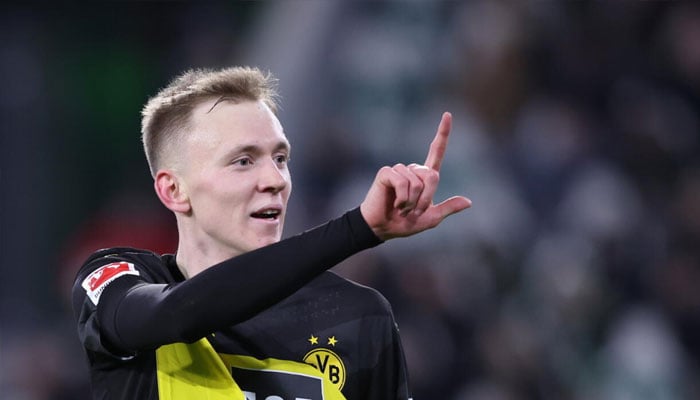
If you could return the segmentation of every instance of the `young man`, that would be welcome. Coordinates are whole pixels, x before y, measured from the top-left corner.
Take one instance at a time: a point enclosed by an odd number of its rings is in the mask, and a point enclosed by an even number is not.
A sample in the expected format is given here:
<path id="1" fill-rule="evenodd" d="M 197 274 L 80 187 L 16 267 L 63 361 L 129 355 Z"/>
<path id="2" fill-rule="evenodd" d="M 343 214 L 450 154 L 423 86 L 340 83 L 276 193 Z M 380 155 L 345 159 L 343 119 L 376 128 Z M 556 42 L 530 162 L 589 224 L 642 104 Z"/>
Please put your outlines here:
<path id="1" fill-rule="evenodd" d="M 215 71 L 197 70 L 183 74 L 145 104 L 142 123 L 143 142 L 159 200 L 175 214 L 180 241 L 175 255 L 161 255 L 133 248 L 102 249 L 91 256 L 78 272 L 73 289 L 73 303 L 78 322 L 78 332 L 88 356 L 94 399 L 163 400 L 207 399 L 272 400 L 406 399 L 410 397 L 399 335 L 388 302 L 376 291 L 347 281 L 326 270 L 351 255 L 392 238 L 411 235 L 438 225 L 443 219 L 470 206 L 471 201 L 459 195 L 436 205 L 432 203 L 451 125 L 451 116 L 445 112 L 424 165 L 381 167 L 362 204 L 337 219 L 293 237 L 280 241 L 292 183 L 287 165 L 291 149 L 277 118 L 273 79 L 256 69 L 239 67 Z"/>

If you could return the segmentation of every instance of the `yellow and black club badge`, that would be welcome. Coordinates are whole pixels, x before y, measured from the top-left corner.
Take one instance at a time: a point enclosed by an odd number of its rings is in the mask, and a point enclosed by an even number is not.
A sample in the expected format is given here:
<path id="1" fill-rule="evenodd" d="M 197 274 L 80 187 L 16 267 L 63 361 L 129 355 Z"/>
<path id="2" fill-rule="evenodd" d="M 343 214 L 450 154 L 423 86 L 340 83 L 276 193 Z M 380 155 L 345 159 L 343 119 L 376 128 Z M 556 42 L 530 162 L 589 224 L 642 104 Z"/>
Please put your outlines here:
<path id="1" fill-rule="evenodd" d="M 340 357 L 333 351 L 328 348 L 320 347 L 311 349 L 303 358 L 303 361 L 319 370 L 328 380 L 340 390 L 344 387 L 346 373 L 345 367 Z M 325 344 L 334 347 L 341 341 L 334 336 L 331 336 L 326 339 Z M 312 345 L 320 345 L 324 342 L 319 343 L 319 337 L 312 335 L 306 340 Z"/>

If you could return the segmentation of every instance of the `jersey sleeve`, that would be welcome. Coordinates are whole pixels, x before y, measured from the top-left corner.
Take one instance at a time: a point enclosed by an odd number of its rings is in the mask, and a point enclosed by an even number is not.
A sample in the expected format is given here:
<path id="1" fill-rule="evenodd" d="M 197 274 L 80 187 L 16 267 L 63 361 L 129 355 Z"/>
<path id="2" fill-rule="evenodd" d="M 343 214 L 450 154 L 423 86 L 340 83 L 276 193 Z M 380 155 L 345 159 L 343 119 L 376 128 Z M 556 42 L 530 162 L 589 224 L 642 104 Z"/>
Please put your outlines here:
<path id="1" fill-rule="evenodd" d="M 110 251 L 111 252 L 99 252 L 92 256 L 80 270 L 74 284 L 72 291 L 73 306 L 78 322 L 78 335 L 81 342 L 86 349 L 92 352 L 108 355 L 119 358 L 131 357 L 133 353 L 122 350 L 111 344 L 109 338 L 110 334 L 103 329 L 98 316 L 98 309 L 101 309 L 103 304 L 117 301 L 122 292 L 133 286 L 150 283 L 144 278 L 150 275 L 141 263 L 135 263 L 131 259 Z M 106 288 L 111 285 L 120 286 L 123 290 L 111 291 L 108 295 L 104 294 Z"/>
<path id="2" fill-rule="evenodd" d="M 356 252 L 375 246 L 381 242 L 373 233 L 357 208 L 339 218 L 303 233 L 219 263 L 183 282 L 166 284 L 149 282 L 139 265 L 132 263 L 121 271 L 107 271 L 103 265 L 130 263 L 119 259 L 103 259 L 100 264 L 88 263 L 79 273 L 73 288 L 74 306 L 78 319 L 79 335 L 85 347 L 93 351 L 119 356 L 130 356 L 141 350 L 150 350 L 167 343 L 195 341 L 217 330 L 243 321 L 289 296 L 319 274 Z"/>

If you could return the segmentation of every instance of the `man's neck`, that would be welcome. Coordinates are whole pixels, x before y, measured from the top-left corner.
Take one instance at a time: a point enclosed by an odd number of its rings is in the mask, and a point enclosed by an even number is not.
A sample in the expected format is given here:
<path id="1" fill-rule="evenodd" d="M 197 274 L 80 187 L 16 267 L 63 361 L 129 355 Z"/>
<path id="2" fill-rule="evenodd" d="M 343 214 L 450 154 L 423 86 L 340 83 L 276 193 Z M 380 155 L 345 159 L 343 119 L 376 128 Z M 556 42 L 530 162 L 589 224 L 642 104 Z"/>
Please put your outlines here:
<path id="1" fill-rule="evenodd" d="M 188 279 L 209 268 L 214 265 L 215 265 L 234 256 L 215 256 L 211 254 L 193 254 L 184 250 L 179 246 L 176 256 L 176 262 L 181 272 L 186 279 Z"/>
<path id="2" fill-rule="evenodd" d="M 219 263 L 237 255 L 232 253 L 231 249 L 223 249 L 207 240 L 200 238 L 196 235 L 184 229 L 179 229 L 179 238 L 178 249 L 176 255 L 176 262 L 184 277 L 188 279 Z"/>

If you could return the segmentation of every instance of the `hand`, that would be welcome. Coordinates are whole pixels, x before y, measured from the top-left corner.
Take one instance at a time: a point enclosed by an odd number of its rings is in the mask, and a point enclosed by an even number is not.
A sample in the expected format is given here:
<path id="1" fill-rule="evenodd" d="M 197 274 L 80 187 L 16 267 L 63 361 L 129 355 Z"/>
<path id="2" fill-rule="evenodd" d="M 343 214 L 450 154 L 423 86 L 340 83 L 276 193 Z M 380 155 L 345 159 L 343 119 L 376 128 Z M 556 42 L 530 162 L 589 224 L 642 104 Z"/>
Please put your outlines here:
<path id="1" fill-rule="evenodd" d="M 385 166 L 379 170 L 372 185 L 360 207 L 361 212 L 365 220 L 376 235 L 383 240 L 411 235 L 437 226 L 448 216 L 461 211 L 471 206 L 471 200 L 462 196 L 454 196 L 438 204 L 433 204 L 433 198 L 439 182 L 439 172 L 446 149 L 452 122 L 451 113 L 444 112 L 435 137 L 432 142 L 424 165 L 413 164 L 407 165 L 397 164 L 392 167 Z"/>

